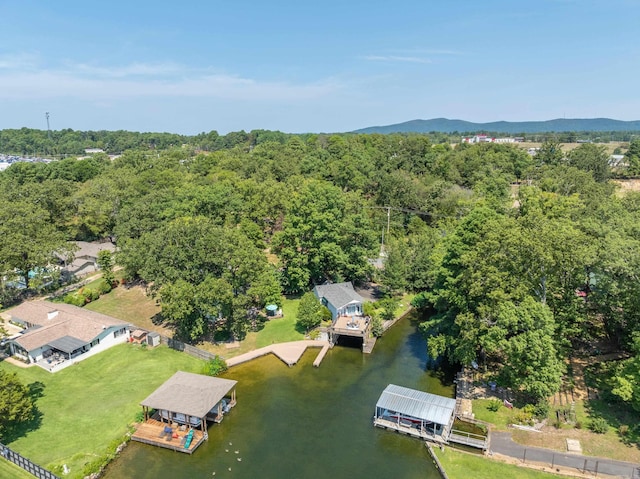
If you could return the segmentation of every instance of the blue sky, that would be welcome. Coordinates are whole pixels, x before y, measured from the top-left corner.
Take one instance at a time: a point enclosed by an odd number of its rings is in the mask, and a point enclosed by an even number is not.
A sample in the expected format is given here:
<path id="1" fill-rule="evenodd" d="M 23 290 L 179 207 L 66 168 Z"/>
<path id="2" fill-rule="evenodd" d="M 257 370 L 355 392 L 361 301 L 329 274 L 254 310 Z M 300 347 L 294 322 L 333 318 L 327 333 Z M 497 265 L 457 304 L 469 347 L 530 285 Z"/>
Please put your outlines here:
<path id="1" fill-rule="evenodd" d="M 0 128 L 46 128 L 45 112 L 50 111 L 52 129 L 167 131 L 190 134 L 213 130 L 223 133 L 240 130 L 269 129 L 290 132 L 335 132 L 412 120 L 445 117 L 481 122 L 503 120 L 513 121 L 605 117 L 627 120 L 640 120 L 640 0 L 434 1 L 427 0 L 287 1 L 153 1 L 141 0 L 93 2 L 86 1 L 0 0 Z"/>

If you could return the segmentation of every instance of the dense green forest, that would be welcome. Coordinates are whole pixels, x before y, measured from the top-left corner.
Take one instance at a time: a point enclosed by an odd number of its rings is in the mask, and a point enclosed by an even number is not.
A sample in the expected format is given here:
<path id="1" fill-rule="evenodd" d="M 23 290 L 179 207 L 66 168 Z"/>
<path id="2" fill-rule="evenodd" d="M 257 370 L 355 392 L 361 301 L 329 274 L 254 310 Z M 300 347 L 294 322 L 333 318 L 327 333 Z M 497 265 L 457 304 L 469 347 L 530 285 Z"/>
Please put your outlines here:
<path id="1" fill-rule="evenodd" d="M 9 304 L 16 292 L 9 287 L 9 279 L 46 267 L 69 240 L 112 238 L 120 249 L 117 260 L 129 278 L 143 280 L 159 300 L 165 320 L 175 327 L 176 335 L 194 342 L 208 335 L 213 328 L 223 329 L 239 339 L 254 326 L 257 310 L 287 294 L 300 294 L 325 281 L 380 282 L 388 296 L 408 291 L 417 293 L 415 304 L 424 314 L 422 328 L 431 354 L 465 366 L 474 360 L 494 373 L 499 382 L 536 401 L 558 390 L 567 355 L 605 342 L 632 356 L 611 375 L 611 396 L 640 410 L 640 193 L 616 194 L 603 148 L 587 143 L 565 155 L 556 141 L 547 141 L 535 157 L 513 145 L 488 144 L 451 146 L 424 135 L 290 135 L 265 131 L 218 136 L 215 132 L 185 139 L 176 134 L 56 132 L 57 149 L 78 151 L 92 145 L 124 153 L 113 161 L 105 155 L 46 163 L 15 163 L 0 175 L 0 267 L 3 272 L 1 303 Z M 0 131 L 3 148 L 14 150 L 26 142 L 27 130 Z M 627 154 L 630 165 L 640 165 L 640 140 L 634 140 Z M 385 268 L 377 272 L 369 260 L 378 258 L 384 233 Z"/>
<path id="2" fill-rule="evenodd" d="M 288 134 L 277 131 L 259 130 L 232 132 L 221 136 L 215 131 L 205 132 L 195 135 L 183 135 L 168 133 L 145 133 L 125 131 L 78 131 L 70 129 L 51 131 L 23 128 L 0 130 L 0 154 L 61 158 L 83 155 L 86 148 L 102 148 L 106 154 L 118 155 L 129 149 L 163 150 L 176 147 L 189 147 L 199 151 L 216 151 L 230 149 L 234 147 L 251 148 L 266 142 L 286 143 L 291 138 L 298 138 L 306 142 L 310 139 L 353 135 L 348 133 L 327 136 L 310 134 L 298 135 Z M 577 141 L 596 141 L 602 143 L 613 141 L 630 141 L 638 137 L 638 132 L 628 131 L 568 131 L 564 132 L 529 133 L 520 132 L 516 134 L 525 141 L 538 142 L 553 140 L 565 143 L 573 143 Z M 458 143 L 462 137 L 472 136 L 479 131 L 461 129 L 447 133 L 435 131 L 420 135 L 426 138 L 433 144 Z M 488 130 L 481 130 L 491 137 L 505 136 L 504 132 Z"/>

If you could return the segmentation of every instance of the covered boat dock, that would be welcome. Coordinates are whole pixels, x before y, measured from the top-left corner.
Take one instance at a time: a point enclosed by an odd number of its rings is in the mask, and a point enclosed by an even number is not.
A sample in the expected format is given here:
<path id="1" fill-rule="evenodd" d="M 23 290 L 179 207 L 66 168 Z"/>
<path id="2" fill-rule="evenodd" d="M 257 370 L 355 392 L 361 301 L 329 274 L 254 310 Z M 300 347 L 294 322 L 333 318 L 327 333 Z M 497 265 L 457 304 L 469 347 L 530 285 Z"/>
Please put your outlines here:
<path id="1" fill-rule="evenodd" d="M 392 384 L 389 384 L 382 393 L 375 407 L 374 426 L 394 430 L 409 435 L 439 443 L 448 443 L 455 416 L 456 400 Z"/>
<path id="2" fill-rule="evenodd" d="M 132 440 L 191 454 L 207 437 L 207 420 L 220 423 L 224 416 L 236 403 L 236 393 L 235 388 L 237 381 L 178 371 L 154 392 L 141 402 L 145 419 L 132 436 Z"/>

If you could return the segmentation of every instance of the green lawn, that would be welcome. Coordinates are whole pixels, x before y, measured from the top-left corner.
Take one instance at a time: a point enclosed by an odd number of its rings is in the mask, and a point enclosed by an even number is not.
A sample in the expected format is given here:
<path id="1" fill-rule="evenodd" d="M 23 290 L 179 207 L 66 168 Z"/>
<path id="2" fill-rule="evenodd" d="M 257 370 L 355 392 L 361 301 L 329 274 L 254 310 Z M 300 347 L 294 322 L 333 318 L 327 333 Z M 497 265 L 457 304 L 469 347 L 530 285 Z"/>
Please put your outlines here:
<path id="1" fill-rule="evenodd" d="M 559 475 L 538 471 L 514 465 L 504 463 L 477 455 L 460 452 L 450 448 L 447 448 L 443 451 L 437 448 L 433 448 L 445 471 L 450 479 L 466 479 L 470 477 L 474 479 L 482 479 L 509 478 L 516 477 L 519 479 L 550 479 Z"/>
<path id="2" fill-rule="evenodd" d="M 82 469 L 85 464 L 105 454 L 112 442 L 122 438 L 140 410 L 139 402 L 178 370 L 201 373 L 204 363 L 186 354 L 174 351 L 162 346 L 152 349 L 144 349 L 137 345 L 121 344 L 55 374 L 54 375 L 38 367 L 23 369 L 1 361 L 0 368 L 10 371 L 15 371 L 25 384 L 41 384 L 42 396 L 36 402 L 41 415 L 41 422 L 34 430 L 7 443 L 11 448 L 46 468 L 59 470 L 65 463 L 71 470 L 70 478 L 82 477 Z"/>
<path id="3" fill-rule="evenodd" d="M 514 407 L 511 409 L 501 406 L 496 413 L 488 409 L 489 404 L 494 400 L 492 399 L 476 399 L 472 401 L 472 408 L 476 419 L 490 423 L 494 425 L 496 430 L 506 430 L 509 424 L 513 423 L 513 418 L 518 412 L 520 408 Z"/>
<path id="4" fill-rule="evenodd" d="M 0 457 L 0 478 L 23 479 L 32 479 L 35 477 L 21 468 L 6 460 Z"/>
<path id="5" fill-rule="evenodd" d="M 304 339 L 304 335 L 296 330 L 295 325 L 297 318 L 296 314 L 299 302 L 299 299 L 285 299 L 282 308 L 283 314 L 282 318 L 273 319 L 265 323 L 264 328 L 256 334 L 256 347 L 259 348 L 275 343 L 301 340 Z"/>

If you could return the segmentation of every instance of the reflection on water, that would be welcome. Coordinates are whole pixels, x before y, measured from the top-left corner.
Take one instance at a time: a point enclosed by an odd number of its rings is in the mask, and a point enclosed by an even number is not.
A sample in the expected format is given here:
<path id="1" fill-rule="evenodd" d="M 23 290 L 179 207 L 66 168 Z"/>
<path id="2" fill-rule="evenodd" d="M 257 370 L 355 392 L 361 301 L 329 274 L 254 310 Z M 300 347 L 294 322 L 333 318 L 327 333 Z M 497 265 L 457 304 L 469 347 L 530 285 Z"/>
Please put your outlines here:
<path id="1" fill-rule="evenodd" d="M 295 367 L 290 368 L 271 355 L 233 368 L 224 376 L 237 381 L 237 405 L 221 424 L 209 427 L 209 438 L 192 456 L 132 442 L 106 472 L 105 479 L 138 478 L 308 478 L 426 479 L 438 477 L 422 441 L 373 427 L 372 419 L 377 398 L 389 382 L 442 395 L 452 396 L 452 383 L 443 384 L 436 374 L 424 371 L 427 361 L 426 346 L 413 321 L 403 320 L 386 333 L 376 344 L 373 354 L 364 356 L 358 349 L 337 347 L 330 351 L 319 368 L 311 366 L 319 350 L 309 350 Z"/>

